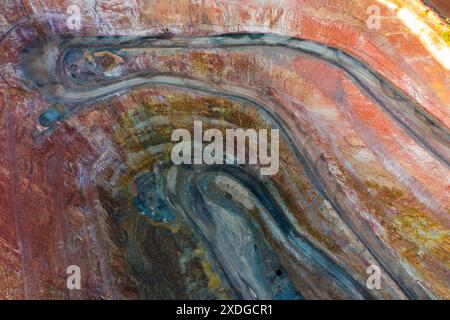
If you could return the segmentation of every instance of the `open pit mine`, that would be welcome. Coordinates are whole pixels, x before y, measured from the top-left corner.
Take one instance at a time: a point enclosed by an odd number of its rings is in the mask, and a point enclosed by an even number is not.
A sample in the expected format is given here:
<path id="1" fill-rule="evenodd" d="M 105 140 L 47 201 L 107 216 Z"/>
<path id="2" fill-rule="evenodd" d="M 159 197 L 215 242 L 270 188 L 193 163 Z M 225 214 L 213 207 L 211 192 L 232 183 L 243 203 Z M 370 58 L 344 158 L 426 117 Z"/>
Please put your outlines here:
<path id="1" fill-rule="evenodd" d="M 0 5 L 0 299 L 349 299 L 450 299 L 450 7 L 447 1 L 391 0 L 111 0 L 83 1 L 57 0 L 1 0 Z"/>

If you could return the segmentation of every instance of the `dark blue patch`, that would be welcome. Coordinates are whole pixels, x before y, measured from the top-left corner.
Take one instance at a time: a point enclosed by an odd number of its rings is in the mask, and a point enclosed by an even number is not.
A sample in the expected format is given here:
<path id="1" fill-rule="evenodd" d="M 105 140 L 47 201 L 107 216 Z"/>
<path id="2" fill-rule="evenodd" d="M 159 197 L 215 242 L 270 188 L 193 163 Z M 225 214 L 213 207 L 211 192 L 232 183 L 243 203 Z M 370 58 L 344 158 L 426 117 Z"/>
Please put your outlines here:
<path id="1" fill-rule="evenodd" d="M 49 108 L 48 110 L 39 116 L 39 123 L 43 126 L 47 127 L 51 126 L 54 122 L 58 121 L 61 117 L 62 116 L 60 112 L 53 108 Z"/>
<path id="2" fill-rule="evenodd" d="M 162 176 L 153 172 L 143 173 L 137 176 L 134 181 L 138 191 L 138 195 L 133 199 L 133 203 L 137 209 L 145 215 L 157 222 L 173 223 L 176 219 L 175 215 L 167 205 L 164 199 L 162 190 L 163 182 Z"/>

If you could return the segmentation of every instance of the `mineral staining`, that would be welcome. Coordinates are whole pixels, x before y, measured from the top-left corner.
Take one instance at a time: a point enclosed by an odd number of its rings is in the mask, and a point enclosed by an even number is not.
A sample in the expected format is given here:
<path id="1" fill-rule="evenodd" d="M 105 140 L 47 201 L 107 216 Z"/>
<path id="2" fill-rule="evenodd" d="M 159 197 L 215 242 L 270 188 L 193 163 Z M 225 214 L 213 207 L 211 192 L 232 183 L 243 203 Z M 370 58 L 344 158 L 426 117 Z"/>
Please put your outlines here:
<path id="1" fill-rule="evenodd" d="M 25 231 L 16 237 L 21 240 L 27 297 L 183 299 L 361 299 L 448 298 L 448 260 L 449 256 L 448 195 L 442 191 L 448 189 L 449 140 L 446 112 L 437 102 L 446 98 L 439 90 L 423 99 L 406 80 L 411 71 L 399 62 L 402 80 L 348 45 L 309 35 L 307 26 L 294 38 L 296 22 L 272 29 L 285 15 L 282 9 L 270 28 L 243 28 L 244 32 L 204 30 L 205 26 L 222 24 L 201 9 L 202 27 L 190 25 L 182 32 L 113 32 L 107 37 L 91 31 L 68 37 L 56 36 L 57 20 L 47 25 L 41 21 L 21 31 L 24 39 L 16 55 L 18 89 L 7 88 L 5 101 L 18 99 L 25 120 L 15 122 L 13 108 L 5 109 L 8 159 L 14 180 L 11 195 L 27 189 L 29 201 L 14 202 L 15 219 Z M 203 155 L 209 142 L 195 140 L 197 122 L 202 123 L 202 133 L 213 132 L 225 142 L 228 132 L 241 128 L 268 133 L 268 154 L 278 170 L 268 175 L 260 174 L 268 164 L 257 161 L 227 161 L 243 150 L 242 158 L 250 159 L 249 149 L 238 145 L 213 154 L 224 161 L 195 161 L 195 153 Z M 63 273 L 67 263 L 81 265 L 85 278 L 82 291 L 67 293 L 60 278 L 48 277 L 49 269 Z M 191 160 L 174 163 L 172 152 L 180 141 L 172 138 L 180 130 L 195 141 Z M 49 227 L 55 229 L 46 252 L 34 248 L 27 235 Z M 375 265 L 381 270 L 381 288 L 367 287 L 368 267 Z M 388 68 L 395 69 L 380 50 L 378 57 Z M 273 138 L 276 131 L 280 135 L 276 153 Z M 411 65 L 420 60 L 412 52 Z M 37 219 L 27 225 L 30 215 Z M 359 18 L 343 26 L 355 25 Z M 29 149 L 33 157 L 25 157 Z"/>
<path id="2" fill-rule="evenodd" d="M 332 256 L 300 234 L 296 225 L 304 223 L 294 218 L 302 208 L 289 207 L 278 194 L 290 192 L 275 181 L 263 179 L 251 165 L 238 166 L 222 165 L 173 165 L 170 155 L 172 148 L 171 133 L 173 128 L 184 128 L 194 134 L 192 120 L 201 118 L 206 128 L 214 126 L 224 131 L 229 127 L 250 126 L 260 128 L 277 127 L 275 121 L 267 114 L 250 104 L 243 105 L 220 99 L 186 94 L 166 94 L 142 101 L 137 108 L 125 114 L 115 132 L 116 143 L 124 151 L 116 151 L 124 163 L 117 166 L 114 172 L 107 168 L 103 170 L 108 176 L 95 178 L 103 190 L 121 200 L 121 207 L 128 206 L 127 210 L 135 220 L 140 215 L 148 217 L 154 233 L 170 230 L 177 249 L 170 249 L 181 253 L 186 249 L 179 241 L 181 231 L 189 233 L 199 247 L 190 247 L 189 252 L 202 252 L 196 258 L 211 266 L 205 276 L 209 278 L 207 287 L 228 297 L 251 299 L 290 299 L 303 298 L 300 290 L 302 283 L 293 279 L 300 274 L 309 277 L 329 274 L 322 294 L 341 295 L 351 298 L 371 298 L 371 293 L 338 264 Z M 322 202 L 305 174 L 301 179 L 302 165 L 289 150 L 291 146 L 285 140 L 280 146 L 280 153 L 284 160 L 279 172 L 285 182 L 302 197 L 309 197 L 314 193 L 318 203 Z M 294 180 L 288 172 L 296 167 L 298 171 Z M 164 258 L 157 261 L 149 261 L 144 265 L 164 263 Z M 289 270 L 282 264 L 289 261 L 294 270 Z M 146 258 L 141 256 L 129 256 L 130 261 Z M 160 243 L 146 243 L 151 247 L 164 245 Z M 300 270 L 295 266 L 305 265 Z"/>
<path id="3" fill-rule="evenodd" d="M 42 47 L 32 48 L 22 56 L 27 76 L 35 80 L 43 94 L 64 104 L 75 105 L 94 100 L 127 88 L 147 84 L 168 84 L 191 87 L 201 90 L 214 90 L 207 84 L 198 84 L 194 81 L 167 76 L 159 76 L 158 72 L 135 67 L 140 55 L 145 56 L 155 48 L 174 48 L 183 47 L 208 49 L 217 46 L 239 51 L 243 48 L 263 47 L 267 50 L 276 47 L 298 55 L 307 54 L 326 63 L 329 63 L 345 71 L 348 75 L 362 91 L 381 107 L 418 143 L 446 165 L 450 165 L 448 158 L 448 147 L 450 136 L 445 127 L 432 115 L 422 110 L 412 101 L 374 71 L 353 57 L 339 50 L 318 43 L 272 34 L 231 34 L 206 37 L 167 39 L 158 37 L 141 39 L 132 37 L 96 38 L 70 39 L 59 44 L 58 40 L 52 41 Z M 103 60 L 97 63 L 90 56 L 106 55 L 104 51 L 91 53 L 85 49 L 71 49 L 75 45 L 83 47 L 95 46 L 100 50 L 104 47 L 118 47 L 117 54 L 107 53 L 115 58 L 113 63 L 115 67 L 124 60 L 119 55 L 127 57 L 129 61 L 122 71 L 112 74 L 106 74 L 110 67 L 102 67 Z M 44 61 L 45 57 L 58 50 L 63 60 L 62 67 L 54 61 Z M 43 52 L 43 57 L 37 58 L 35 52 Z M 63 83 L 57 84 L 50 81 L 55 78 Z M 196 73 L 203 74 L 204 70 L 197 68 Z M 136 53 L 136 43 L 141 47 Z M 103 84 L 103 88 L 96 88 L 99 84 Z M 245 99 L 250 99 L 244 95 L 239 97 Z M 415 114 L 410 115 L 410 110 L 414 110 Z M 35 74 L 43 70 L 43 74 Z"/>
<path id="4" fill-rule="evenodd" d="M 201 245 L 203 259 L 212 266 L 210 277 L 217 277 L 217 284 L 209 285 L 217 290 L 224 291 L 228 287 L 234 288 L 228 296 L 248 299 L 301 298 L 288 276 L 272 244 L 265 239 L 263 229 L 268 227 L 260 225 L 265 219 L 261 215 L 261 201 L 268 201 L 254 195 L 255 191 L 241 183 L 249 183 L 245 169 L 228 172 L 227 165 L 209 167 L 208 165 L 174 166 L 170 159 L 171 147 L 157 147 L 166 144 L 176 144 L 170 140 L 172 134 L 162 135 L 159 129 L 164 126 L 183 127 L 193 131 L 191 120 L 201 116 L 208 126 L 217 125 L 216 119 L 220 119 L 223 129 L 235 126 L 230 120 L 236 121 L 237 117 L 244 118 L 258 114 L 254 108 L 244 113 L 239 105 L 215 99 L 203 98 L 197 100 L 190 96 L 178 95 L 159 103 L 153 100 L 147 102 L 139 109 L 124 120 L 127 126 L 117 130 L 117 138 L 124 148 L 132 148 L 134 154 L 142 154 L 137 161 L 144 163 L 146 167 L 140 170 L 136 178 L 118 177 L 125 193 L 135 189 L 138 194 L 132 201 L 137 210 L 159 223 L 159 228 L 167 228 L 173 231 L 175 240 L 180 229 L 188 229 Z M 127 137 L 136 137 L 135 127 L 143 129 L 138 136 L 138 146 L 130 142 Z M 259 179 L 255 169 L 251 179 Z M 287 232 L 278 228 L 277 233 Z M 146 203 L 141 201 L 144 194 Z M 256 119 L 252 119 L 253 124 L 257 124 Z M 283 274 L 277 276 L 277 270 Z M 257 194 L 264 194 L 262 190 Z"/>

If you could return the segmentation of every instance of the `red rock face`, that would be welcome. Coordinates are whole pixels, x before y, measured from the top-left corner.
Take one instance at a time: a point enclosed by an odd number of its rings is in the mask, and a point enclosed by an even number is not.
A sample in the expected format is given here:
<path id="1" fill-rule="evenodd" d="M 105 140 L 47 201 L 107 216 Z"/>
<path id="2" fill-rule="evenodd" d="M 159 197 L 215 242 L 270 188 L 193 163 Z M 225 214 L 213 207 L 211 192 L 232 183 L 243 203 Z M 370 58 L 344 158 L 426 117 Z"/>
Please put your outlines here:
<path id="1" fill-rule="evenodd" d="M 433 1 L 428 8 L 420 2 L 377 1 L 381 16 L 379 28 L 368 28 L 370 1 L 233 1 L 99 1 L 79 4 L 81 24 L 75 30 L 67 18 L 72 14 L 66 1 L 7 1 L 0 4 L 1 37 L 0 96 L 0 299 L 29 299 L 246 298 L 285 299 L 306 298 L 449 299 L 449 286 L 449 114 L 448 24 L 444 20 L 445 4 Z M 214 128 L 224 134 L 230 128 L 280 129 L 279 171 L 266 177 L 257 174 L 263 165 L 175 166 L 171 160 L 173 130 L 183 128 L 193 134 L 193 121 L 202 121 L 204 130 Z M 75 265 L 81 269 L 81 289 L 67 289 L 67 267 Z M 381 288 L 370 286 L 371 265 L 380 270 Z M 425 24 L 417 32 L 417 21 Z"/>
<path id="2" fill-rule="evenodd" d="M 450 5 L 448 2 L 439 0 L 434 0 L 436 1 L 425 1 L 425 3 L 426 3 L 437 12 L 445 17 L 446 17 L 450 16 Z"/>

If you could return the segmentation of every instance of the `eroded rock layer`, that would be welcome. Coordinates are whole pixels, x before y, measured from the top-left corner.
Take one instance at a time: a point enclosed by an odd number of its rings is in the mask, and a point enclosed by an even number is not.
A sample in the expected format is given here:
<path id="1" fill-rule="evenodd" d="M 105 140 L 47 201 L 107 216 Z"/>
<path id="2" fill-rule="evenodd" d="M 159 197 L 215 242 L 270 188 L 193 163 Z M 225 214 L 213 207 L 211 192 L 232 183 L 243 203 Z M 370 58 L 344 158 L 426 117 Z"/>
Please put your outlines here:
<path id="1" fill-rule="evenodd" d="M 448 27 L 438 1 L 428 7 L 420 2 L 376 1 L 384 18 L 376 31 L 367 27 L 369 1 L 167 1 L 122 2 L 100 1 L 79 4 L 83 22 L 77 31 L 68 27 L 67 4 L 42 1 L 7 1 L 0 5 L 3 24 L 1 63 L 0 188 L 0 298 L 85 298 L 204 299 L 230 298 L 249 299 L 449 299 L 449 196 L 449 70 L 443 58 L 448 57 Z M 224 150 L 223 164 L 174 164 L 171 156 L 175 143 L 171 137 L 175 129 L 186 129 L 194 137 L 195 121 L 202 121 L 202 130 L 215 129 L 225 137 L 228 129 L 251 128 L 274 134 L 272 129 L 279 129 L 279 168 L 275 175 L 260 175 L 267 163 L 227 164 L 237 150 Z M 66 268 L 72 264 L 81 267 L 82 289 L 68 291 Z M 367 286 L 369 266 L 376 266 L 381 272 L 381 288 Z M 405 12 L 427 23 L 419 35 L 409 26 Z M 427 36 L 441 46 L 430 46 Z"/>

